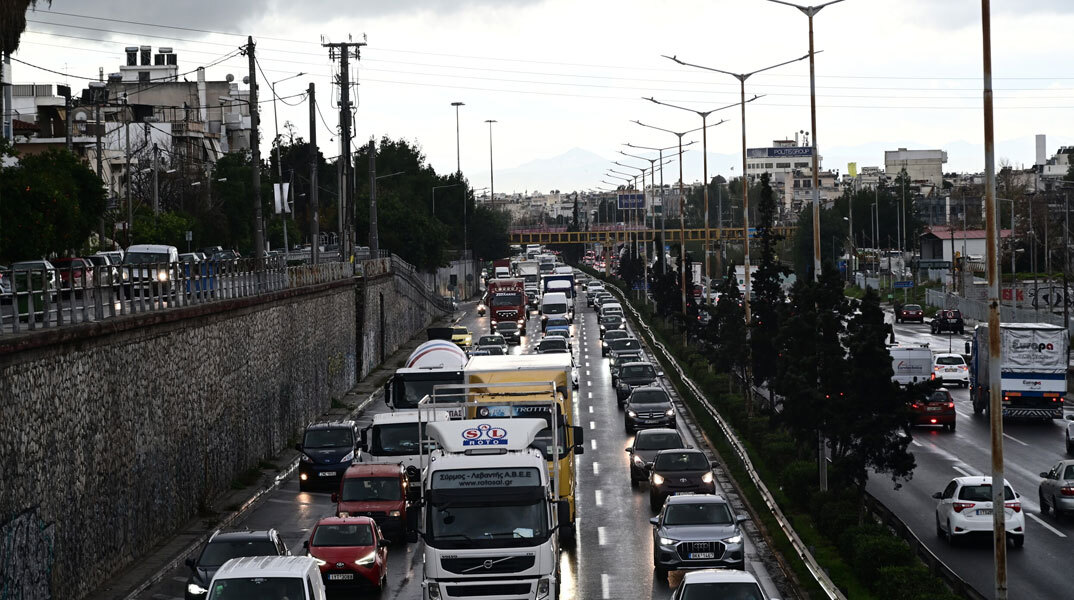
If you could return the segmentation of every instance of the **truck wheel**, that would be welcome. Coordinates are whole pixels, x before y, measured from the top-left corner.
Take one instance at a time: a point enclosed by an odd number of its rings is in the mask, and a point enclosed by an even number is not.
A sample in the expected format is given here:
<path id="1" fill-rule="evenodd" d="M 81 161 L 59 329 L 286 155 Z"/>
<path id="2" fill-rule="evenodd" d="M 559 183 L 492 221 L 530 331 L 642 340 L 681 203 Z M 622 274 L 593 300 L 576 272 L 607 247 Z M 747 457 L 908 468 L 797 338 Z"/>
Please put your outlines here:
<path id="1" fill-rule="evenodd" d="M 576 526 L 573 524 L 569 524 L 562 528 L 561 531 L 560 540 L 563 547 L 572 548 L 576 546 Z"/>

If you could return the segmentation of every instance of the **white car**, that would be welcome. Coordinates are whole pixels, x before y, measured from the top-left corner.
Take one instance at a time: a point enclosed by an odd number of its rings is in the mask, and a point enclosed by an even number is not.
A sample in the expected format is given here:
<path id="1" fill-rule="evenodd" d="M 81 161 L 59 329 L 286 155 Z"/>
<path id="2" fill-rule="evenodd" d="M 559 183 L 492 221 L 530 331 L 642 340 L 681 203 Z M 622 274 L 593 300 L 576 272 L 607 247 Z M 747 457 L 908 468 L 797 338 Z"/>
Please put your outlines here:
<path id="1" fill-rule="evenodd" d="M 963 387 L 968 387 L 969 383 L 969 375 L 968 366 L 963 356 L 955 353 L 941 353 L 935 355 L 933 359 L 933 378 L 945 385 L 949 383 L 956 383 Z"/>
<path id="2" fill-rule="evenodd" d="M 983 476 L 955 477 L 942 492 L 937 492 L 932 496 L 938 500 L 935 518 L 937 535 L 946 538 L 948 542 L 953 544 L 955 540 L 968 534 L 993 531 L 993 511 L 991 477 Z M 1005 523 L 1008 540 L 1016 547 L 1020 548 L 1024 545 L 1025 518 L 1019 496 L 1005 480 L 1004 496 L 1005 500 Z"/>
<path id="3" fill-rule="evenodd" d="M 752 574 L 743 571 L 728 569 L 706 569 L 702 570 L 689 571 L 684 574 L 682 581 L 672 596 L 672 600 L 708 600 L 720 598 L 732 598 L 748 600 L 779 600 L 766 595 L 758 581 Z"/>

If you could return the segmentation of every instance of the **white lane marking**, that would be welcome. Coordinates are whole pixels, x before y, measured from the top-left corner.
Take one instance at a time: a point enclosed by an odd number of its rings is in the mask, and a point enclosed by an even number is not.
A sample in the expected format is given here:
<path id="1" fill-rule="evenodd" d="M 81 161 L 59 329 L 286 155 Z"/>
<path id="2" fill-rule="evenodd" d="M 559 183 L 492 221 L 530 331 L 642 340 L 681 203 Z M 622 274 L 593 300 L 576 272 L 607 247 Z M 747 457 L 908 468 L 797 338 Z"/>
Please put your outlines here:
<path id="1" fill-rule="evenodd" d="M 595 423 L 594 421 L 590 421 L 590 428 L 591 430 L 595 430 Z"/>
<path id="2" fill-rule="evenodd" d="M 591 392 L 588 392 L 588 398 L 592 399 L 593 395 L 593 392 L 589 391 Z"/>
<path id="3" fill-rule="evenodd" d="M 1028 446 L 1030 445 L 1006 433 L 1003 433 L 1003 437 L 1004 437 L 1011 440 L 1024 446 Z"/>
<path id="4" fill-rule="evenodd" d="M 967 471 L 967 470 L 960 467 L 956 465 L 953 465 L 952 468 L 957 471 L 961 473 L 965 476 L 970 477 L 974 476 L 974 474 Z"/>
<path id="5" fill-rule="evenodd" d="M 599 462 L 595 462 L 592 464 L 593 470 L 593 474 L 595 475 L 599 475 Z"/>
<path id="6" fill-rule="evenodd" d="M 586 373 L 587 377 L 591 376 L 590 370 L 587 369 Z"/>
<path id="7" fill-rule="evenodd" d="M 911 443 L 916 446 L 920 447 L 924 447 L 924 445 L 914 439 L 911 439 Z"/>
<path id="8" fill-rule="evenodd" d="M 602 490 L 595 490 L 594 494 L 595 496 L 595 506 L 602 506 Z M 182 578 L 182 581 L 185 582 L 187 578 Z M 599 530 L 604 528 L 599 528 Z"/>
<path id="9" fill-rule="evenodd" d="M 597 444 L 595 440 L 591 440 L 591 449 L 595 451 L 596 451 L 597 447 Z"/>
<path id="10" fill-rule="evenodd" d="M 608 574 L 601 573 L 601 582 L 602 596 L 603 600 L 609 600 L 610 596 L 610 578 Z"/>
<path id="11" fill-rule="evenodd" d="M 1027 511 L 1026 515 L 1030 517 L 1042 526 L 1059 537 L 1064 538 L 1068 537 L 1064 533 L 1054 528 L 1050 525 L 1037 516 L 1037 515 Z"/>
<path id="12" fill-rule="evenodd" d="M 597 527 L 598 539 L 598 545 L 602 546 L 606 544 L 606 532 L 605 527 Z"/>
<path id="13" fill-rule="evenodd" d="M 594 412 L 594 408 L 593 406 L 589 406 L 588 409 L 589 409 L 589 413 L 593 413 Z"/>
<path id="14" fill-rule="evenodd" d="M 585 362 L 585 366 L 588 368 L 590 365 L 589 361 Z M 818 469 L 819 471 L 819 466 Z"/>

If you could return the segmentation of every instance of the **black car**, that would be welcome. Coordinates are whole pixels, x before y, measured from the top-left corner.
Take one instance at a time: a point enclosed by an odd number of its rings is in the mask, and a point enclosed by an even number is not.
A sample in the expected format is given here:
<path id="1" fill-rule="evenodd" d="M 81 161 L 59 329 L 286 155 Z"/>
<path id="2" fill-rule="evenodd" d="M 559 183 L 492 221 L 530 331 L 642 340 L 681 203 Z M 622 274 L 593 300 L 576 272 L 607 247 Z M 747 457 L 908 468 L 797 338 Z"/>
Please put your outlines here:
<path id="1" fill-rule="evenodd" d="M 506 343 L 510 345 L 512 344 L 516 345 L 520 344 L 520 338 L 526 333 L 513 321 L 502 321 L 497 326 L 496 333 L 501 336 L 502 336 Z"/>
<path id="2" fill-rule="evenodd" d="M 931 333 L 936 334 L 942 332 L 949 332 L 964 335 L 964 320 L 959 310 L 939 310 L 931 321 Z"/>
<path id="3" fill-rule="evenodd" d="M 640 361 L 623 363 L 618 370 L 615 383 L 617 400 L 617 404 L 622 407 L 635 388 L 650 386 L 656 383 L 658 377 L 662 377 L 663 373 L 655 369 L 651 363 Z"/>
<path id="4" fill-rule="evenodd" d="M 623 330 L 627 327 L 624 318 L 620 315 L 607 315 L 599 317 L 599 329 L 600 337 L 603 338 L 608 330 Z"/>
<path id="5" fill-rule="evenodd" d="M 665 390 L 657 386 L 635 387 L 626 400 L 624 419 L 624 429 L 626 433 L 630 434 L 640 429 L 653 428 L 675 428 L 676 422 L 675 412 L 669 396 Z M 627 369 L 633 368 L 627 365 Z"/>
<path id="6" fill-rule="evenodd" d="M 607 342 L 607 350 L 606 354 L 612 359 L 608 366 L 613 370 L 613 374 L 615 370 L 612 365 L 618 355 L 625 354 L 640 355 L 641 351 L 641 344 L 638 339 L 631 337 L 627 337 Z"/>
<path id="7" fill-rule="evenodd" d="M 233 558 L 256 556 L 285 556 L 290 554 L 275 529 L 256 531 L 251 530 L 222 532 L 218 530 L 214 532 L 196 559 L 189 556 L 184 563 L 193 571 L 187 580 L 184 600 L 202 600 L 206 598 L 209 586 L 214 575 L 224 563 Z"/>
<path id="8" fill-rule="evenodd" d="M 631 337 L 629 332 L 619 329 L 621 330 L 614 330 L 604 333 L 603 338 L 601 343 L 602 347 L 602 356 L 607 356 L 609 352 L 609 345 L 608 347 L 609 341 Z"/>
<path id="9" fill-rule="evenodd" d="M 296 444 L 296 448 L 301 454 L 299 466 L 299 480 L 300 490 L 304 491 L 317 487 L 327 487 L 334 488 L 338 486 L 345 472 L 355 459 L 355 451 L 358 439 L 355 421 L 313 423 L 307 427 L 301 443 Z"/>
<path id="10" fill-rule="evenodd" d="M 714 495 L 689 495 L 669 497 L 659 515 L 649 520 L 653 526 L 654 568 L 659 578 L 666 578 L 669 570 L 700 569 L 718 567 L 745 570 L 743 535 L 738 525 L 747 518 L 743 515 L 735 515 L 731 507 L 722 497 Z"/>
<path id="11" fill-rule="evenodd" d="M 711 465 L 703 452 L 695 449 L 678 449 L 676 450 L 663 450 L 656 455 L 649 473 L 650 499 L 650 506 L 653 511 L 659 511 L 666 498 L 671 495 L 685 492 L 715 494 L 714 476 L 711 470 Z"/>
<path id="12" fill-rule="evenodd" d="M 571 353 L 570 345 L 567 339 L 557 336 L 543 338 L 537 345 L 536 350 L 537 354 Z"/>
<path id="13" fill-rule="evenodd" d="M 656 455 L 663 450 L 688 448 L 677 431 L 673 429 L 666 429 L 662 428 L 643 430 L 637 433 L 631 446 L 625 449 L 631 455 L 630 466 L 630 477 L 632 487 L 648 478 L 649 469 Z"/>

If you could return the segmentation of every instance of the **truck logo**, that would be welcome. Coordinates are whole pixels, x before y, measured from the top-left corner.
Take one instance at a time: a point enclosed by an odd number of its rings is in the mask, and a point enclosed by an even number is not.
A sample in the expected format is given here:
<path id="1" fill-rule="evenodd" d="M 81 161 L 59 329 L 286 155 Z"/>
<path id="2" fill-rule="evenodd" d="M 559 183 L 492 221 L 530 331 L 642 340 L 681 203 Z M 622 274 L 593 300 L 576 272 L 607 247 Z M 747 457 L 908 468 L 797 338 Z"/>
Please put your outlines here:
<path id="1" fill-rule="evenodd" d="M 1012 350 L 1035 350 L 1038 352 L 1042 352 L 1046 350 L 1051 351 L 1055 349 L 1053 344 L 1043 342 L 1035 344 L 1031 342 L 1024 342 L 1012 341 Z"/>
<path id="2" fill-rule="evenodd" d="M 467 429 L 462 432 L 463 442 L 463 446 L 495 446 L 508 445 L 507 430 L 497 427 L 493 427 L 487 423 L 483 423 L 474 428 Z"/>

